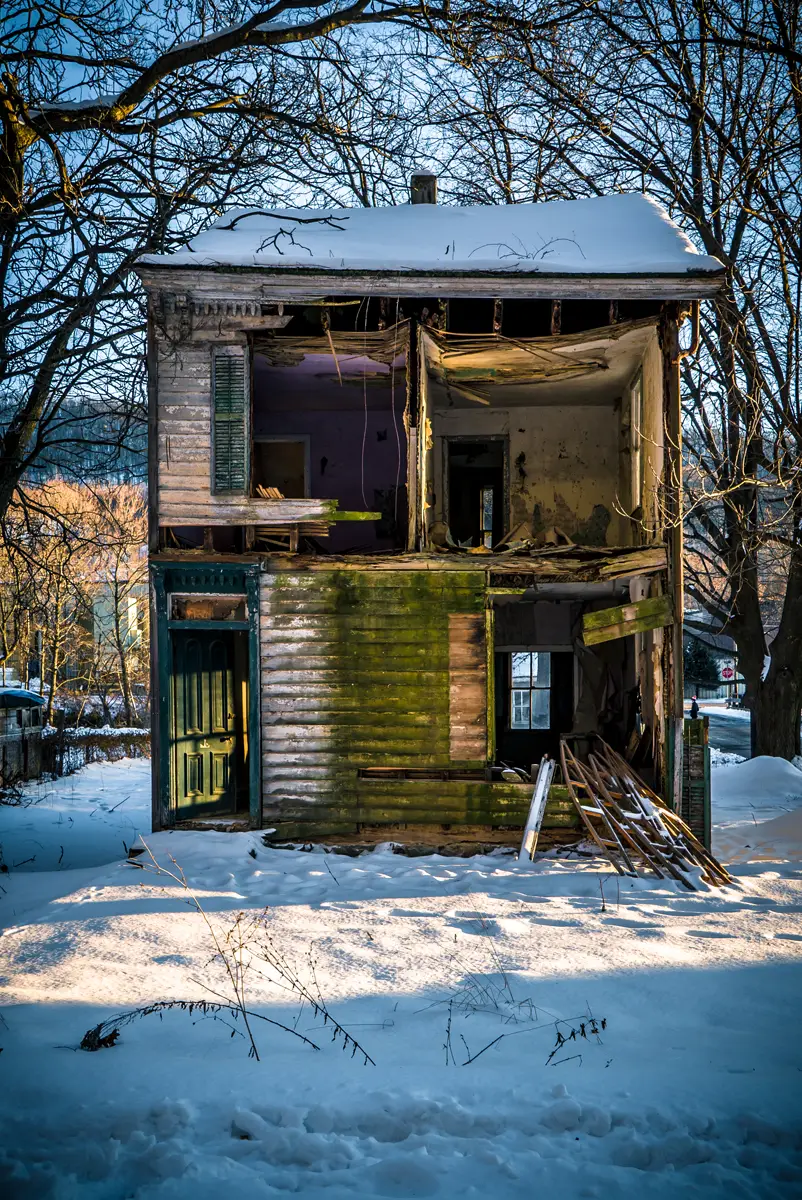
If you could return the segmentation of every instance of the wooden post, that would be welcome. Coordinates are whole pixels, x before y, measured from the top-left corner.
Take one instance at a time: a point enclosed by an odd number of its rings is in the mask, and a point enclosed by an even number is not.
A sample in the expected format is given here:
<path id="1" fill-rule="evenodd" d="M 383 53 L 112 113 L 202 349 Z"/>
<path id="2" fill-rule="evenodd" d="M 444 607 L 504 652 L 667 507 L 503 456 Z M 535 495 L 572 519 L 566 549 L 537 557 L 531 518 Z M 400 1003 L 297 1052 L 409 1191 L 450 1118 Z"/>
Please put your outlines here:
<path id="1" fill-rule="evenodd" d="M 434 517 L 433 508 L 435 499 L 434 486 L 434 440 L 431 414 L 429 407 L 425 350 L 422 343 L 423 327 L 419 327 L 418 359 L 418 386 L 417 469 L 418 476 L 417 489 L 418 549 L 422 551 L 427 548 L 428 530 Z"/>
<path id="2" fill-rule="evenodd" d="M 561 313 L 562 301 L 559 299 L 553 299 L 551 303 L 551 317 L 550 328 L 551 336 L 559 336 L 561 332 Z"/>
<path id="3" fill-rule="evenodd" d="M 681 799 L 677 807 L 682 818 L 708 851 L 711 846 L 711 807 L 709 729 L 709 718 L 704 716 L 695 720 L 684 719 L 684 750 Z"/>
<path id="4" fill-rule="evenodd" d="M 406 379 L 406 401 L 404 413 L 404 424 L 407 435 L 407 480 L 408 514 L 407 551 L 414 551 L 417 547 L 418 533 L 419 481 L 418 458 L 418 422 L 420 385 L 419 372 L 419 326 L 417 318 L 412 315 L 409 324 Z"/>
<path id="5" fill-rule="evenodd" d="M 148 463 L 148 549 L 151 554 L 159 551 L 158 493 L 159 470 L 158 463 L 159 450 L 158 425 L 158 349 L 153 312 L 153 296 L 148 297 L 146 358 L 147 380 Z"/>
<path id="6" fill-rule="evenodd" d="M 665 446 L 663 484 L 666 535 L 669 551 L 668 584 L 674 607 L 674 621 L 668 646 L 669 671 L 667 681 L 666 716 L 672 727 L 671 760 L 667 765 L 669 799 L 676 810 L 679 806 L 681 794 L 683 743 L 684 696 L 682 631 L 684 615 L 683 603 L 684 585 L 683 555 L 684 551 L 683 522 L 679 320 L 679 305 L 673 303 L 665 306 L 660 325 L 660 338 L 663 362 L 663 375 Z"/>
<path id="7" fill-rule="evenodd" d="M 617 324 L 619 320 L 619 307 L 618 300 L 614 300 L 610 299 L 609 304 L 608 323 L 612 325 Z"/>
<path id="8" fill-rule="evenodd" d="M 208 552 L 213 551 L 214 547 L 213 538 L 213 530 L 211 526 L 203 526 L 203 549 Z"/>
<path id="9" fill-rule="evenodd" d="M 503 317 L 503 300 L 498 298 L 494 300 L 492 329 L 493 333 L 500 334 L 502 329 Z"/>

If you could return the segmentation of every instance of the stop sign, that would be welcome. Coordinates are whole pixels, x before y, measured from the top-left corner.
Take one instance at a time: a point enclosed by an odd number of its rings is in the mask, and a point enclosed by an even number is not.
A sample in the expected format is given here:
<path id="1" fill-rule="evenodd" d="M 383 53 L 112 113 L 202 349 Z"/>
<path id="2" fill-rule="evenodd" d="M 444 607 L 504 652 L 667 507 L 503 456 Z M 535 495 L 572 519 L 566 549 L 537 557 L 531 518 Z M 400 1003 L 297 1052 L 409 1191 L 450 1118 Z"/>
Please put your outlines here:
<path id="1" fill-rule="evenodd" d="M 731 680 L 734 676 L 734 672 L 733 668 L 729 666 L 724 666 L 721 671 L 721 675 L 724 680 Z"/>

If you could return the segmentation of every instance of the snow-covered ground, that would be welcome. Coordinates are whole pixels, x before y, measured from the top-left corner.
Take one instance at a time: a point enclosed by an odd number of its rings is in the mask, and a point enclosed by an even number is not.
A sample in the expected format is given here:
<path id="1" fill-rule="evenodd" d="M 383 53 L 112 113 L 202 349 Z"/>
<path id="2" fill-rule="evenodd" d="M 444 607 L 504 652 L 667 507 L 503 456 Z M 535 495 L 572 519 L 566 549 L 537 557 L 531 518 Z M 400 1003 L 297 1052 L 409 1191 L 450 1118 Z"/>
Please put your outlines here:
<path id="1" fill-rule="evenodd" d="M 9 873 L 0 876 L 3 1015 L 0 1021 L 0 1195 L 16 1199 L 171 1200 L 380 1197 L 503 1197 L 788 1198 L 802 1195 L 802 1047 L 797 1031 L 802 959 L 802 773 L 788 764 L 761 759 L 714 769 L 716 846 L 732 863 L 739 886 L 696 894 L 656 880 L 618 880 L 600 860 L 546 856 L 527 866 L 499 854 L 471 859 L 407 858 L 383 849 L 361 858 L 265 849 L 258 834 L 166 833 L 145 837 L 159 863 L 179 863 L 216 931 L 257 919 L 246 950 L 248 1007 L 303 1032 L 320 1050 L 253 1018 L 260 1062 L 250 1058 L 240 1026 L 174 1009 L 121 1027 L 118 1044 L 91 1054 L 76 1049 L 85 1031 L 105 1018 L 157 1000 L 213 998 L 229 992 L 205 922 L 179 884 L 121 860 L 150 817 L 147 762 L 101 764 L 44 787 L 40 805 L 0 811 L 0 839 Z M 278 952 L 376 1062 L 344 1050 L 311 1010 L 260 972 L 259 945 Z"/>
<path id="2" fill-rule="evenodd" d="M 720 701 L 702 701 L 699 705 L 700 713 L 734 720 L 751 722 L 751 714 L 749 710 L 745 709 L 741 709 L 727 708 L 724 702 Z"/>

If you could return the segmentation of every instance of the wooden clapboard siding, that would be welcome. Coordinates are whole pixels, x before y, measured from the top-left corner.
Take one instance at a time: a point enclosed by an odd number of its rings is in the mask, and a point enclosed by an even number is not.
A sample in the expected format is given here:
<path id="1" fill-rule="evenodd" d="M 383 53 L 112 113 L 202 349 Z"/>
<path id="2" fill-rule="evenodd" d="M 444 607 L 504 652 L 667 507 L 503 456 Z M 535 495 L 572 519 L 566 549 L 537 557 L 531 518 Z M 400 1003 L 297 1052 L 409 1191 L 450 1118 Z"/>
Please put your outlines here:
<path id="1" fill-rule="evenodd" d="M 451 679 L 449 616 L 474 613 L 483 621 L 484 589 L 482 576 L 475 572 L 362 571 L 345 569 L 303 572 L 280 571 L 263 576 L 261 615 L 263 810 L 266 825 L 307 816 L 311 822 L 334 819 L 363 823 L 374 792 L 379 796 L 384 781 L 357 780 L 360 766 L 446 767 L 452 763 L 450 715 Z M 486 750 L 474 740 L 465 742 L 465 760 L 481 766 Z M 425 815 L 430 822 L 443 819 L 430 795 Z"/>
<path id="2" fill-rule="evenodd" d="M 455 760 L 477 759 L 486 757 L 487 744 L 487 664 L 485 638 L 485 618 L 484 611 L 478 614 L 449 614 L 450 729 L 450 757 Z"/>
<path id="3" fill-rule="evenodd" d="M 290 566 L 262 575 L 260 611 L 263 824 L 281 839 L 355 835 L 361 827 L 446 826 L 452 830 L 524 826 L 531 796 L 531 786 L 472 779 L 386 779 L 359 776 L 360 768 L 481 769 L 486 757 L 485 585 L 482 572 L 393 570 L 371 571 L 349 568 L 305 570 Z M 568 797 L 555 794 L 548 807 L 543 827 L 557 831 L 573 829 L 576 819 Z"/>
<path id="4" fill-rule="evenodd" d="M 177 522 L 202 524 L 212 501 L 210 468 L 212 458 L 210 413 L 211 353 L 209 346 L 184 344 L 177 351 L 161 343 L 158 367 L 158 509 L 160 523 Z"/>

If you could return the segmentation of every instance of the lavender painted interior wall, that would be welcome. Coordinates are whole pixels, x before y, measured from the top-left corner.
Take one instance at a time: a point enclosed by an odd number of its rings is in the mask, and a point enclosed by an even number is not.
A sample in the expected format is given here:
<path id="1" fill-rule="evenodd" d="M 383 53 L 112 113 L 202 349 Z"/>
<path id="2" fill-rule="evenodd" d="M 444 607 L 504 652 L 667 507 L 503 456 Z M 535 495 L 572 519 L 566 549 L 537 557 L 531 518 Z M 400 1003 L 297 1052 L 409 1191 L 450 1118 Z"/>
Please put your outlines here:
<path id="1" fill-rule="evenodd" d="M 310 437 L 310 469 L 309 492 L 312 498 L 337 498 L 341 510 L 381 510 L 381 494 L 398 487 L 395 507 L 397 538 L 389 537 L 389 529 L 382 535 L 380 522 L 348 522 L 337 525 L 324 544 L 333 553 L 350 550 L 381 551 L 403 544 L 406 530 L 406 439 L 403 416 L 406 400 L 405 358 L 401 355 L 392 366 L 365 358 L 340 358 L 341 385 L 331 354 L 309 355 L 294 366 L 275 366 L 261 353 L 254 356 L 253 438 L 261 435 Z"/>

